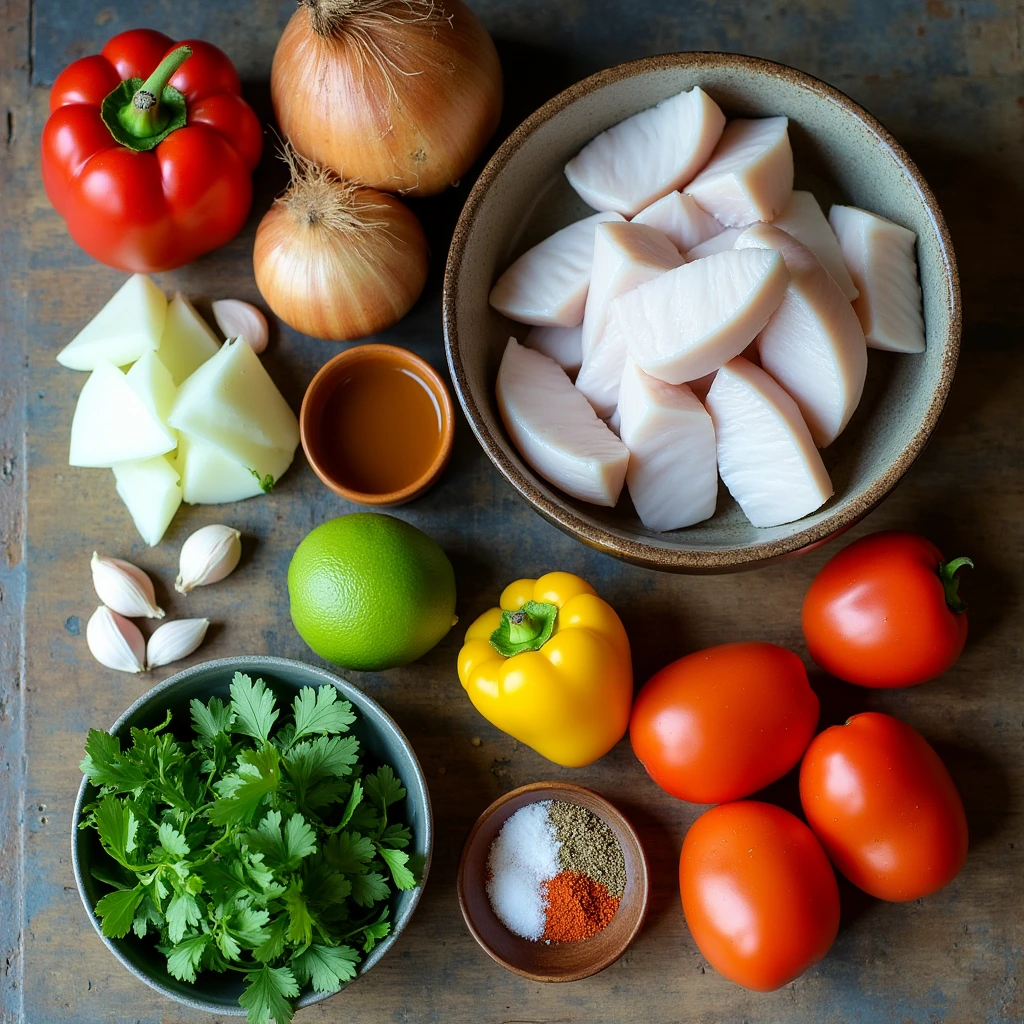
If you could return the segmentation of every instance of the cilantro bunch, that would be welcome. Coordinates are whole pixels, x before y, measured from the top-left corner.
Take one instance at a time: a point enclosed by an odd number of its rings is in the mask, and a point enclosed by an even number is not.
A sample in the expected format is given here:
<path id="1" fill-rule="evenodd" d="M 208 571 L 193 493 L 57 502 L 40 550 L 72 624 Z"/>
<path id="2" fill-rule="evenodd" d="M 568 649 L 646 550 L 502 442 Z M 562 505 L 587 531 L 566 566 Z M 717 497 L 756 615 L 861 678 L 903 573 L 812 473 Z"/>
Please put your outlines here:
<path id="1" fill-rule="evenodd" d="M 85 808 L 81 828 L 95 829 L 108 859 L 91 870 L 95 878 L 113 887 L 95 906 L 105 936 L 153 936 L 174 978 L 194 984 L 199 971 L 244 973 L 244 990 L 239 1000 L 251 1024 L 290 1022 L 300 989 L 309 983 L 318 992 L 335 992 L 355 977 L 358 963 L 390 929 L 388 899 L 392 888 L 409 889 L 418 884 L 404 849 L 412 839 L 408 827 L 388 820 L 388 811 L 406 792 L 388 765 L 364 775 L 358 740 L 347 733 L 356 716 L 334 687 L 303 688 L 293 702 L 291 721 L 279 724 L 275 696 L 262 682 L 236 672 L 230 687 L 231 700 L 191 701 L 192 740 L 185 743 L 168 732 L 171 714 L 155 729 L 131 729 L 132 747 L 122 752 L 119 738 L 91 729 L 81 770 L 99 790 L 98 798 Z"/>

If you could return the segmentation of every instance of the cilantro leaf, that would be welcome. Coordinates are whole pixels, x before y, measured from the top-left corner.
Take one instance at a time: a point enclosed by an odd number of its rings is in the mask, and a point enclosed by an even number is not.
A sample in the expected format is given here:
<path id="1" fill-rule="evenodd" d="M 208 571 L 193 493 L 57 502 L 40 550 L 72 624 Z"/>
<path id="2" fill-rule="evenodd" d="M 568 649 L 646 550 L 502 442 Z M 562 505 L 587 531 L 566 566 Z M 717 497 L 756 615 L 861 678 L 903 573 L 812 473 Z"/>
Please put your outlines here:
<path id="1" fill-rule="evenodd" d="M 120 740 L 105 731 L 90 729 L 85 746 L 87 756 L 80 762 L 80 769 L 94 785 L 110 787 L 122 792 L 129 792 L 143 787 L 148 780 L 147 774 L 126 755 L 122 754 Z"/>
<path id="2" fill-rule="evenodd" d="M 391 805 L 403 799 L 406 795 L 406 791 L 389 765 L 382 765 L 374 775 L 367 776 L 365 780 L 365 787 L 369 798 L 383 813 Z"/>
<path id="3" fill-rule="evenodd" d="M 236 672 L 230 687 L 231 698 L 230 707 L 234 715 L 232 730 L 266 742 L 271 729 L 279 714 L 275 707 L 276 702 L 273 692 L 267 689 L 263 679 L 258 679 L 254 685 L 249 676 Z"/>
<path id="4" fill-rule="evenodd" d="M 378 852 L 388 866 L 397 889 L 406 890 L 414 888 L 416 884 L 415 876 L 406 866 L 410 856 L 404 851 L 377 845 Z"/>
<path id="5" fill-rule="evenodd" d="M 228 926 L 234 937 L 247 949 L 253 949 L 259 947 L 269 936 L 269 932 L 266 926 L 270 918 L 270 913 L 266 910 L 243 906 L 236 910 Z"/>
<path id="6" fill-rule="evenodd" d="M 256 960 L 262 962 L 269 962 L 275 960 L 283 953 L 288 926 L 288 919 L 283 916 L 278 916 L 272 922 L 267 930 L 267 934 L 262 944 L 253 950 L 253 955 Z"/>
<path id="7" fill-rule="evenodd" d="M 412 836 L 410 829 L 406 826 L 397 823 L 388 826 L 382 833 L 378 840 L 379 843 L 395 847 L 405 848 L 411 840 Z"/>
<path id="8" fill-rule="evenodd" d="M 311 981 L 314 990 L 323 993 L 337 992 L 342 986 L 356 977 L 357 951 L 348 946 L 335 947 L 318 944 L 313 944 L 292 958 L 291 965 L 296 977 L 301 984 Z"/>
<path id="9" fill-rule="evenodd" d="M 248 1024 L 268 1024 L 272 1018 L 276 1024 L 290 1024 L 294 1011 L 289 999 L 298 997 L 299 988 L 292 970 L 288 967 L 271 968 L 265 963 L 259 969 L 249 972 L 246 979 L 246 987 L 239 999 L 239 1004 L 247 1010 Z"/>
<path id="10" fill-rule="evenodd" d="M 299 813 L 288 817 L 283 833 L 281 828 L 282 814 L 276 810 L 269 810 L 257 828 L 246 831 L 246 843 L 253 852 L 262 854 L 267 863 L 275 867 L 292 866 L 300 860 L 314 853 L 317 847 L 314 832 Z"/>
<path id="11" fill-rule="evenodd" d="M 359 743 L 355 736 L 339 737 L 318 736 L 315 740 L 302 742 L 293 747 L 284 758 L 285 766 L 293 782 L 301 792 L 314 780 L 324 775 L 343 777 L 350 775 L 358 759 Z"/>
<path id="12" fill-rule="evenodd" d="M 280 782 L 279 754 L 272 744 L 265 743 L 259 751 L 244 751 L 239 754 L 237 770 L 221 779 L 214 787 L 221 796 L 213 802 L 208 811 L 208 817 L 216 825 L 239 825 L 248 824 L 265 798 L 276 791 Z"/>
<path id="13" fill-rule="evenodd" d="M 194 698 L 190 703 L 191 717 L 194 730 L 199 735 L 210 740 L 227 733 L 233 723 L 233 713 L 230 706 L 226 706 L 220 698 L 212 697 L 206 705 L 199 700 Z"/>
<path id="14" fill-rule="evenodd" d="M 199 924 L 201 917 L 200 908 L 195 898 L 190 892 L 178 890 L 173 896 L 165 912 L 169 938 L 172 943 L 176 944 L 180 942 L 188 929 Z"/>
<path id="15" fill-rule="evenodd" d="M 370 907 L 376 902 L 386 899 L 390 895 L 390 890 L 383 876 L 376 872 L 349 876 L 352 887 L 352 898 L 361 906 Z"/>
<path id="16" fill-rule="evenodd" d="M 116 797 L 109 794 L 100 801 L 95 812 L 95 817 L 101 843 L 108 853 L 123 866 L 132 868 L 128 856 L 136 850 L 136 837 L 138 830 L 138 821 L 132 810 Z"/>
<path id="17" fill-rule="evenodd" d="M 160 845 L 167 853 L 183 857 L 189 854 L 190 850 L 183 834 L 176 830 L 169 823 L 165 822 L 160 824 L 158 831 L 158 837 Z"/>
<path id="18" fill-rule="evenodd" d="M 344 831 L 330 837 L 324 844 L 324 856 L 326 861 L 333 869 L 346 875 L 359 874 L 367 872 L 367 866 L 374 856 L 373 842 L 367 837 L 354 833 Z"/>
<path id="19" fill-rule="evenodd" d="M 194 984 L 203 954 L 210 941 L 211 937 L 208 933 L 202 933 L 185 939 L 171 950 L 167 958 L 167 967 L 170 974 L 179 980 Z"/>
<path id="20" fill-rule="evenodd" d="M 96 915 L 101 919 L 103 935 L 114 938 L 120 938 L 126 935 L 131 927 L 135 912 L 144 895 L 143 885 L 137 885 L 132 889 L 114 890 L 99 900 L 95 908 Z"/>
<path id="21" fill-rule="evenodd" d="M 339 825 L 342 829 L 349 823 L 356 809 L 362 801 L 364 791 L 360 780 L 356 779 L 353 783 L 352 789 L 342 815 Z"/>
<path id="22" fill-rule="evenodd" d="M 285 827 L 285 846 L 289 859 L 302 859 L 316 852 L 317 846 L 313 831 L 300 814 L 293 814 L 288 820 Z"/>
<path id="23" fill-rule="evenodd" d="M 302 688 L 293 703 L 295 731 L 291 738 L 292 744 L 305 736 L 318 733 L 325 734 L 346 732 L 355 719 L 348 701 L 338 701 L 338 691 L 332 686 L 323 686 L 316 690 L 308 686 Z"/>
<path id="24" fill-rule="evenodd" d="M 364 938 L 363 951 L 367 953 L 373 949 L 377 941 L 384 938 L 390 933 L 391 925 L 388 919 L 389 909 L 386 905 L 377 920 L 363 929 L 362 933 Z"/>
<path id="25" fill-rule="evenodd" d="M 307 944 L 311 941 L 313 920 L 308 908 L 306 897 L 298 884 L 293 883 L 284 894 L 284 902 L 288 913 L 289 925 L 287 934 L 289 939 L 299 944 Z"/>

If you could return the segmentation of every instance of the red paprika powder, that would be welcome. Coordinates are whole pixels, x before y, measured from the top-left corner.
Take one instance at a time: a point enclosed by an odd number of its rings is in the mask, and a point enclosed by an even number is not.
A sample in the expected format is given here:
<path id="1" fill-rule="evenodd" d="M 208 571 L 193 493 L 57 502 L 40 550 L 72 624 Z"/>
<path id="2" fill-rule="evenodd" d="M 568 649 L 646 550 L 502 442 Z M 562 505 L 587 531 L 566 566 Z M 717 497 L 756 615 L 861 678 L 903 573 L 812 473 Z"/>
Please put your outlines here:
<path id="1" fill-rule="evenodd" d="M 610 894 L 605 885 L 580 872 L 561 871 L 553 878 L 544 883 L 547 906 L 545 929 L 543 937 L 546 941 L 578 941 L 589 938 L 605 928 L 613 918 L 621 901 Z"/>

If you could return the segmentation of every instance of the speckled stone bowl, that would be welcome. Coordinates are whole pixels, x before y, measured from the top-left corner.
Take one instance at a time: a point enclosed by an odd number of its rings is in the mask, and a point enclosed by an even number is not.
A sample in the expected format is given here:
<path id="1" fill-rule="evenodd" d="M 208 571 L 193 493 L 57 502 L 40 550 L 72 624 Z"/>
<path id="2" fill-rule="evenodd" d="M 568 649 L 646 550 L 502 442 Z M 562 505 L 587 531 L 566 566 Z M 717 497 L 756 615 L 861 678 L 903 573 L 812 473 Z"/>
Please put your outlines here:
<path id="1" fill-rule="evenodd" d="M 751 568 L 816 545 L 853 525 L 884 498 L 918 457 L 937 421 L 951 385 L 959 349 L 961 313 L 959 282 L 949 234 L 933 194 L 906 152 L 870 114 L 836 89 L 792 68 L 752 57 L 700 52 L 662 55 L 620 65 L 583 80 L 546 103 L 511 134 L 485 168 L 467 200 L 453 238 L 445 275 L 443 309 L 448 359 L 456 389 L 474 433 L 498 470 L 548 520 L 596 549 L 643 566 L 675 572 L 725 572 Z M 916 230 L 928 347 L 922 356 L 871 351 L 864 397 L 848 428 L 823 454 L 836 494 L 820 510 L 796 522 L 765 530 L 752 527 L 720 482 L 716 516 L 696 526 L 662 535 L 644 528 L 625 493 L 614 510 L 572 499 L 537 476 L 521 458 L 503 429 L 493 391 L 500 358 L 513 326 L 486 302 L 493 281 L 518 255 L 557 229 L 591 212 L 566 183 L 562 167 L 591 137 L 628 116 L 695 84 L 704 88 L 730 116 L 788 115 L 796 166 L 796 187 L 812 190 L 825 210 L 834 202 L 857 204 Z"/>
<path id="2" fill-rule="evenodd" d="M 427 878 L 431 858 L 433 833 L 430 799 L 423 773 L 410 743 L 388 714 L 358 688 L 321 668 L 286 659 L 261 655 L 218 659 L 195 665 L 167 678 L 136 700 L 108 730 L 122 739 L 122 746 L 130 745 L 129 730 L 133 727 L 152 727 L 163 721 L 167 708 L 173 712 L 172 732 L 183 739 L 190 721 L 189 702 L 195 697 L 205 702 L 213 695 L 229 700 L 229 684 L 236 670 L 263 680 L 277 696 L 279 709 L 290 704 L 303 686 L 335 685 L 341 698 L 350 701 L 358 715 L 351 732 L 359 738 L 370 771 L 383 762 L 392 766 L 408 794 L 397 806 L 396 818 L 410 826 L 414 836 L 408 852 L 422 860 L 422 884 L 412 890 L 393 892 L 390 901 L 392 932 L 362 960 L 355 980 L 367 973 L 392 947 L 417 906 Z M 202 972 L 193 986 L 177 980 L 167 972 L 165 959 L 149 941 L 138 941 L 131 932 L 121 940 L 104 936 L 93 906 L 110 889 L 93 878 L 90 867 L 104 855 L 95 830 L 79 830 L 83 805 L 95 798 L 96 789 L 83 777 L 75 806 L 71 837 L 73 866 L 79 893 L 91 923 L 107 947 L 130 973 L 163 995 L 200 1012 L 222 1016 L 245 1016 L 245 1010 L 237 1003 L 243 987 L 239 974 Z M 306 987 L 297 1001 L 302 1008 L 329 997 Z"/>

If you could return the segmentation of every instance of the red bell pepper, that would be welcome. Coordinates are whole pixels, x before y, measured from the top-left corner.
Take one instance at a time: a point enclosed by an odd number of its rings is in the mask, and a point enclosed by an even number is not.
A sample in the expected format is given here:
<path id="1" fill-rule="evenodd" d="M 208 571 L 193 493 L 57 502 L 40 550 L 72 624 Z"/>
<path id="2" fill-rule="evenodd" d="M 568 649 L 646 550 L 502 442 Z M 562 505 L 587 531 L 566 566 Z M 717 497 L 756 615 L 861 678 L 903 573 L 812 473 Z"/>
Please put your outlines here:
<path id="1" fill-rule="evenodd" d="M 229 241 L 244 226 L 252 201 L 251 175 L 262 153 L 262 131 L 257 116 L 241 97 L 239 75 L 225 53 L 210 44 L 196 39 L 177 44 L 160 32 L 141 28 L 115 35 L 98 55 L 85 56 L 68 66 L 57 78 L 50 93 L 50 115 L 42 134 L 42 176 L 48 197 L 65 220 L 71 236 L 91 257 L 128 272 L 150 272 L 176 268 Z"/>

